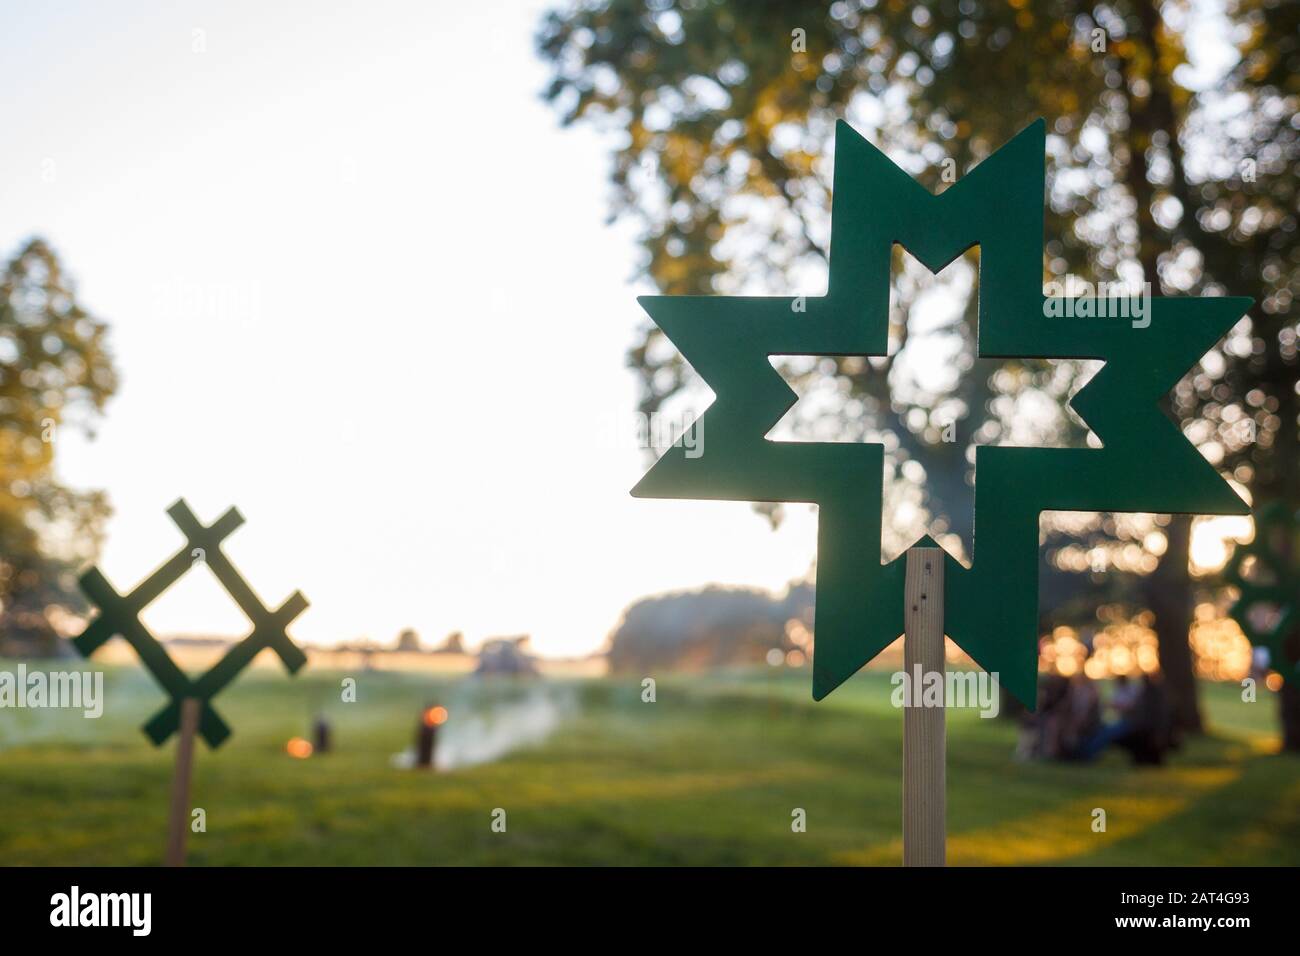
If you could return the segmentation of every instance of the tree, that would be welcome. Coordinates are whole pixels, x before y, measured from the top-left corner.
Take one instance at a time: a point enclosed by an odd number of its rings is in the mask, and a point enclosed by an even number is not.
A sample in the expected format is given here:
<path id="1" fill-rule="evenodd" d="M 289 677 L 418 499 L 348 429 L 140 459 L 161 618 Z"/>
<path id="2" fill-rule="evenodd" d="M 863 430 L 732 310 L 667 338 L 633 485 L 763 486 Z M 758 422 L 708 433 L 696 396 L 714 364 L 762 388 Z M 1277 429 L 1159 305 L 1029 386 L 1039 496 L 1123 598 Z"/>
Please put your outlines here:
<path id="1" fill-rule="evenodd" d="M 76 567 L 96 557 L 103 523 L 110 510 L 102 492 L 78 492 L 60 485 L 52 471 L 61 428 L 76 427 L 88 433 L 117 387 L 117 377 L 107 345 L 107 325 L 81 307 L 55 253 L 42 239 L 30 239 L 5 267 L 0 279 L 0 640 L 9 652 L 52 654 L 61 618 L 86 608 L 75 581 Z"/>
<path id="2" fill-rule="evenodd" d="M 1157 293 L 1254 295 L 1260 304 L 1176 391 L 1170 409 L 1208 458 L 1260 500 L 1296 496 L 1296 325 L 1289 308 L 1300 279 L 1295 233 L 1297 73 L 1297 5 L 1241 0 L 1225 10 L 1225 34 L 1239 49 L 1241 61 L 1210 89 L 1195 91 L 1182 81 L 1191 65 L 1181 37 L 1188 9 L 1178 2 L 1049 0 L 1041 4 L 954 0 L 923 4 L 861 2 L 764 4 L 607 0 L 549 12 L 538 31 L 538 50 L 553 70 L 546 93 L 566 123 L 590 122 L 618 134 L 613 156 L 613 213 L 639 221 L 644 273 L 663 294 L 800 293 L 824 264 L 830 181 L 825 156 L 836 118 L 848 118 L 926 185 L 939 190 L 1040 114 L 1049 120 L 1046 279 L 1075 275 L 1098 281 L 1151 282 Z M 1191 519 L 1101 517 L 1059 526 L 1114 566 L 1132 542 L 1144 548 L 1136 594 L 1155 611 L 1162 667 L 1182 727 L 1200 729 L 1188 636 L 1194 585 L 1188 570 Z M 905 457 L 909 444 L 932 443 L 933 416 L 912 430 L 913 409 L 926 413 L 927 395 L 900 409 L 890 360 L 830 359 L 840 380 L 842 416 L 878 430 L 889 412 L 901 413 L 908 427 L 892 429 Z M 628 358 L 642 379 L 642 411 L 653 411 L 691 387 L 689 372 L 648 322 Z M 979 402 L 1025 388 L 1023 374 L 996 383 L 968 375 L 956 390 L 967 415 Z"/>
<path id="3" fill-rule="evenodd" d="M 406 628 L 399 632 L 395 645 L 394 650 L 401 652 L 420 652 L 421 646 L 418 634 L 414 629 Z"/>
<path id="4" fill-rule="evenodd" d="M 464 637 L 461 631 L 454 631 L 448 634 L 448 635 L 440 646 L 435 651 L 435 653 L 448 654 L 465 654 Z"/>
<path id="5" fill-rule="evenodd" d="M 669 593 L 644 598 L 629 606 L 611 635 L 608 659 L 612 673 L 648 672 L 655 668 L 700 669 L 743 663 L 762 663 L 775 648 L 783 652 L 796 648 L 789 635 L 788 623 L 811 615 L 811 596 L 807 587 L 795 585 L 779 596 L 753 589 L 711 586 L 698 591 Z"/>

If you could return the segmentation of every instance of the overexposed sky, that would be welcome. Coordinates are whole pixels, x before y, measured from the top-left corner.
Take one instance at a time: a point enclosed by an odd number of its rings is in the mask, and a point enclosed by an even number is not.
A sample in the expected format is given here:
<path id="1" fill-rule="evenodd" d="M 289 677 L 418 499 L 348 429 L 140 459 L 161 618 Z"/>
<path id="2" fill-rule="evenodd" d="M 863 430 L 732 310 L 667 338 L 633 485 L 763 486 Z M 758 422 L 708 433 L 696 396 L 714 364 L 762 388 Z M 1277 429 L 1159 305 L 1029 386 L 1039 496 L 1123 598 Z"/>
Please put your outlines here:
<path id="1" fill-rule="evenodd" d="M 9 8 L 0 38 L 0 251 L 9 256 L 29 234 L 48 237 L 77 281 L 82 303 L 109 321 L 123 385 L 93 443 L 64 429 L 57 450 L 59 472 L 73 486 L 106 488 L 116 509 L 100 565 L 121 591 L 130 588 L 181 543 L 163 509 L 183 495 L 207 522 L 235 503 L 248 519 L 225 549 L 269 605 L 299 587 L 313 604 L 290 630 L 300 640 L 325 643 L 366 636 L 387 642 L 408 625 L 430 642 L 461 629 L 470 641 L 526 631 L 542 654 L 582 653 L 601 645 L 625 604 L 647 593 L 720 581 L 777 588 L 807 571 L 814 554 L 815 518 L 799 506 L 776 534 L 743 503 L 636 501 L 627 494 L 645 467 L 632 442 L 636 385 L 623 360 L 640 318 L 629 233 L 606 226 L 607 147 L 589 131 L 562 131 L 537 95 L 546 74 L 531 49 L 541 3 L 451 5 L 412 3 L 55 3 Z M 158 633 L 242 633 L 242 618 L 201 570 L 145 613 Z"/>

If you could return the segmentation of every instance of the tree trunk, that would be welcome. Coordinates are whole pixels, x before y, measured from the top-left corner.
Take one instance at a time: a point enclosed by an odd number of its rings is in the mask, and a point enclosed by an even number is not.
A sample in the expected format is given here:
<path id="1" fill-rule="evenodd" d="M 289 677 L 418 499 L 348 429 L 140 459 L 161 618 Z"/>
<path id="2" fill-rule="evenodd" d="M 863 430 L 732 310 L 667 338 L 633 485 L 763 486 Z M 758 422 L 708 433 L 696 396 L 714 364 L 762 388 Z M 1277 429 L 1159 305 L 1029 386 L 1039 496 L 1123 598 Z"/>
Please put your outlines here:
<path id="1" fill-rule="evenodd" d="M 1288 677 L 1285 681 L 1279 694 L 1279 718 L 1282 730 L 1282 747 L 1284 751 L 1300 752 L 1300 683 Z"/>
<path id="2" fill-rule="evenodd" d="M 1168 544 L 1156 571 L 1146 579 L 1146 603 L 1154 613 L 1160 665 L 1172 709 L 1175 726 L 1185 734 L 1200 734 L 1204 730 L 1198 703 L 1193 660 L 1189 640 L 1193 609 L 1189 559 L 1192 516 L 1174 514 L 1165 530 Z"/>
<path id="3" fill-rule="evenodd" d="M 1156 295 L 1164 292 L 1159 271 L 1159 253 L 1171 236 L 1156 223 L 1152 207 L 1155 196 L 1147 152 L 1158 132 L 1166 134 L 1177 183 L 1183 181 L 1182 156 L 1178 142 L 1179 126 L 1167 76 L 1161 72 L 1157 32 L 1163 28 L 1156 2 L 1147 2 L 1136 5 L 1141 27 L 1132 37 L 1132 51 L 1120 57 L 1129 97 L 1130 136 L 1126 183 L 1136 203 L 1137 257 Z M 1191 516 L 1174 515 L 1165 531 L 1169 542 L 1156 570 L 1144 582 L 1145 603 L 1154 612 L 1160 662 L 1177 729 L 1193 735 L 1203 732 L 1189 640 L 1193 599 L 1189 563 Z M 1138 80 L 1151 83 L 1149 95 L 1140 98 L 1132 93 Z"/>
<path id="4" fill-rule="evenodd" d="M 1274 327 L 1264 334 L 1272 333 L 1267 368 L 1268 380 L 1274 384 L 1272 391 L 1278 398 L 1277 414 L 1282 423 L 1274 438 L 1262 479 L 1256 481 L 1260 488 L 1255 503 L 1257 508 L 1268 502 L 1281 500 L 1290 511 L 1297 507 L 1296 490 L 1300 482 L 1300 399 L 1294 385 L 1295 369 L 1282 359 Z M 1272 668 L 1283 675 L 1284 683 L 1279 696 L 1279 715 L 1284 751 L 1300 752 L 1300 669 L 1289 664 L 1300 660 L 1300 626 L 1296 626 L 1281 644 L 1283 660 L 1271 662 Z M 1292 551 L 1296 544 L 1294 536 L 1285 534 L 1282 541 L 1281 564 L 1295 572 L 1300 571 L 1300 556 Z"/>

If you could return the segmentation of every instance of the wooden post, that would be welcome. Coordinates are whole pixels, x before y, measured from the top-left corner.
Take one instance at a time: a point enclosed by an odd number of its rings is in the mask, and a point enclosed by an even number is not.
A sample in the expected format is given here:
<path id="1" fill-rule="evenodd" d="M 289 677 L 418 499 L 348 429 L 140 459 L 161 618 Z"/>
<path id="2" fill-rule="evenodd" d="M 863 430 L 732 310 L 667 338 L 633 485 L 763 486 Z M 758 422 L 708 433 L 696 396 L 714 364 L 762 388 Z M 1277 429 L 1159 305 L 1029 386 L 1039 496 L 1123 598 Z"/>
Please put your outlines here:
<path id="1" fill-rule="evenodd" d="M 904 666 L 913 697 L 904 709 L 903 786 L 903 853 L 905 866 L 945 866 L 946 815 L 945 772 L 946 753 L 944 688 L 940 683 L 940 706 L 924 706 L 921 694 L 927 675 L 938 673 L 942 682 L 945 671 L 944 634 L 944 551 L 934 547 L 911 548 L 906 554 Z"/>
<path id="2" fill-rule="evenodd" d="M 196 698 L 186 698 L 181 703 L 180 725 L 172 790 L 165 866 L 178 867 L 185 865 L 187 837 L 190 823 L 190 789 L 195 739 L 202 707 L 201 701 Z"/>

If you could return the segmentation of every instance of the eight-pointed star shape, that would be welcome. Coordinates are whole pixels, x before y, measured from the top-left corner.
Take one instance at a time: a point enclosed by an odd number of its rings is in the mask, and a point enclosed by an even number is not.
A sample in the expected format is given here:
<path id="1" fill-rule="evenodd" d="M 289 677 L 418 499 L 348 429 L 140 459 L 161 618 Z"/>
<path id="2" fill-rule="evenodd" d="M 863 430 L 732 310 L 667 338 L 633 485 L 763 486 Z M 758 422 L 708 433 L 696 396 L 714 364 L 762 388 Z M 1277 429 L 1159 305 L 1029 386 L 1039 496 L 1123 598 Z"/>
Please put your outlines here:
<path id="1" fill-rule="evenodd" d="M 714 392 L 702 455 L 688 459 L 681 448 L 671 448 L 632 491 L 642 497 L 814 502 L 820 506 L 813 695 L 821 700 L 903 632 L 903 560 L 880 564 L 882 446 L 772 442 L 764 437 L 796 398 L 768 360 L 771 355 L 884 355 L 887 347 L 890 252 L 898 242 L 935 273 L 976 243 L 981 247 L 977 352 L 986 357 L 1101 358 L 1106 364 L 1075 397 L 1073 405 L 1102 442 L 1102 448 L 979 447 L 973 563 L 968 570 L 949 557 L 945 570 L 945 622 L 949 636 L 1028 707 L 1036 705 L 1038 524 L 1042 510 L 1245 514 L 1249 509 L 1161 411 L 1157 402 L 1250 306 L 1249 298 L 1152 299 L 1149 325 L 1143 328 L 1108 317 L 1046 317 L 1042 289 L 1045 125 L 1040 118 L 938 197 L 929 193 L 843 122 L 837 124 L 828 294 L 800 299 L 806 311 L 796 312 L 794 297 L 642 297 L 642 305 Z"/>

